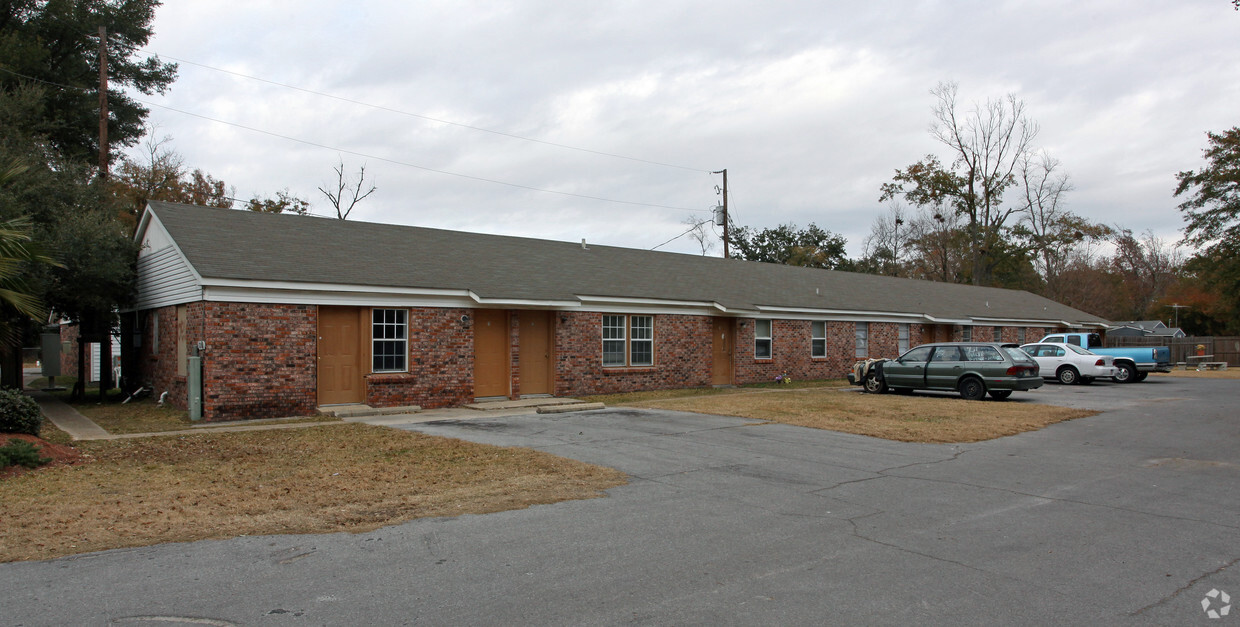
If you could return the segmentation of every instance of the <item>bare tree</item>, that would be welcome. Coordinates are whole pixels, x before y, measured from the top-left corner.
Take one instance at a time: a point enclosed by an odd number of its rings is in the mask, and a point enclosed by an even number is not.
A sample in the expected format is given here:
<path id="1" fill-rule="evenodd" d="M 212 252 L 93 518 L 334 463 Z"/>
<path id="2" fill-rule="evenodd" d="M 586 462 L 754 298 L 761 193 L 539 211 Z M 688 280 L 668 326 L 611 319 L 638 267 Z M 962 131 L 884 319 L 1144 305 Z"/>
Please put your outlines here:
<path id="1" fill-rule="evenodd" d="M 957 103 L 957 84 L 941 82 L 931 93 L 937 98 L 930 130 L 932 136 L 952 150 L 952 162 L 945 166 L 933 154 L 903 170 L 897 170 L 892 182 L 882 185 L 882 201 L 901 196 L 918 207 L 948 208 L 964 218 L 971 259 L 972 284 L 991 285 L 994 271 L 1004 260 L 1005 243 L 1003 239 L 1008 219 L 1020 209 L 1020 205 L 1003 206 L 1003 194 L 1016 183 L 1016 172 L 1038 132 L 1038 124 L 1026 117 L 1024 104 L 1012 94 L 1001 100 L 990 100 L 962 113 Z"/>
<path id="2" fill-rule="evenodd" d="M 901 276 L 904 257 L 914 232 L 913 225 L 909 224 L 908 210 L 901 204 L 893 201 L 889 204 L 888 213 L 877 217 L 871 229 L 871 233 L 863 240 L 863 258 L 876 273 L 892 276 Z"/>
<path id="3" fill-rule="evenodd" d="M 374 192 L 378 188 L 372 183 L 365 192 L 361 192 L 365 185 L 365 165 L 360 166 L 356 184 L 345 175 L 343 160 L 341 160 L 338 166 L 333 168 L 337 175 L 337 179 L 334 191 L 329 191 L 326 185 L 318 188 L 320 192 L 324 194 L 335 209 L 338 218 L 342 220 L 346 219 L 355 206 Z"/>
<path id="4" fill-rule="evenodd" d="M 1128 229 L 1117 229 L 1118 234 L 1115 238 L 1116 253 L 1111 261 L 1112 268 L 1123 279 L 1123 290 L 1128 298 L 1130 319 L 1140 319 L 1146 316 L 1154 304 L 1163 297 L 1176 281 L 1184 262 L 1182 252 L 1147 230 L 1139 239 Z"/>
<path id="5" fill-rule="evenodd" d="M 693 240 L 697 242 L 700 248 L 702 256 L 706 256 L 715 248 L 714 239 L 715 235 L 707 230 L 707 226 L 711 224 L 710 220 L 704 221 L 700 220 L 695 216 L 690 214 L 681 221 L 683 225 L 689 228 L 688 234 Z"/>
<path id="6" fill-rule="evenodd" d="M 960 221 L 960 216 L 954 212 L 923 208 L 909 223 L 909 243 L 910 255 L 907 265 L 908 277 L 944 282 L 960 283 L 964 274 L 969 256 L 966 235 Z"/>
<path id="7" fill-rule="evenodd" d="M 1073 189 L 1058 160 L 1043 151 L 1024 155 L 1018 167 L 1017 183 L 1023 193 L 1023 206 L 1020 221 L 1011 231 L 1031 253 L 1035 269 L 1046 283 L 1045 296 L 1058 300 L 1064 290 L 1062 275 L 1069 262 L 1081 252 L 1089 253 L 1082 248 L 1112 236 L 1114 232 L 1107 226 L 1092 222 L 1065 209 L 1064 195 Z"/>
<path id="8" fill-rule="evenodd" d="M 115 178 L 120 179 L 114 186 L 116 195 L 129 198 L 133 204 L 133 215 L 137 216 L 144 210 L 149 200 L 165 200 L 180 192 L 183 177 L 187 174 L 183 157 L 171 148 L 172 137 L 168 135 L 157 137 L 158 125 L 148 123 L 145 127 L 145 138 L 140 147 L 138 159 L 123 158 L 115 173 Z"/>

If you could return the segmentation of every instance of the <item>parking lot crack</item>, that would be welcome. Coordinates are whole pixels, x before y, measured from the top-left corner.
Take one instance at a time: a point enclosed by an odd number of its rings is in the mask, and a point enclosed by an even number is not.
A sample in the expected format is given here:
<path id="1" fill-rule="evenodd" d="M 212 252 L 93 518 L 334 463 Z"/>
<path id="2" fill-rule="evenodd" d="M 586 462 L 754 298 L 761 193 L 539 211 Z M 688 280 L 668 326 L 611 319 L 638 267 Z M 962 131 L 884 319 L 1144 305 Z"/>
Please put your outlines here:
<path id="1" fill-rule="evenodd" d="M 1132 616 L 1139 616 L 1150 610 L 1164 605 L 1176 599 L 1182 594 L 1195 586 L 1202 581 L 1208 578 L 1219 574 L 1234 566 L 1240 562 L 1240 558 L 1236 558 L 1211 571 L 1202 574 L 1186 583 L 1165 597 L 1154 603 L 1146 606 L 1129 614 Z"/>

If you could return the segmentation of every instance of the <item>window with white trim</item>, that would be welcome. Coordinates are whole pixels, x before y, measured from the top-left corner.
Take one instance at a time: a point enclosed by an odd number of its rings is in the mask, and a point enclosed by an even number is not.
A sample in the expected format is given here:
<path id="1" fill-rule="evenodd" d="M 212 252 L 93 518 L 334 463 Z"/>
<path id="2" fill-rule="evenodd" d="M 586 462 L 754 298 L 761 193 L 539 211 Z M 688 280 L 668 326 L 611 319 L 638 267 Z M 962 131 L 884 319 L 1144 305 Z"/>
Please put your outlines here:
<path id="1" fill-rule="evenodd" d="M 772 358 L 772 320 L 754 320 L 754 357 L 757 359 L 768 359 Z"/>
<path id="2" fill-rule="evenodd" d="M 898 353 L 902 355 L 909 350 L 910 330 L 910 325 L 906 323 L 902 323 L 898 325 Z"/>
<path id="3" fill-rule="evenodd" d="M 992 333 L 992 341 L 997 342 L 1002 342 L 1002 336 L 1003 326 L 994 326 Z"/>
<path id="4" fill-rule="evenodd" d="M 811 324 L 811 356 L 815 358 L 822 358 L 826 357 L 826 329 L 827 325 L 825 321 L 813 321 Z"/>
<path id="5" fill-rule="evenodd" d="M 966 342 L 972 342 L 972 326 L 968 325 L 962 325 L 962 340 L 960 341 Z"/>
<path id="6" fill-rule="evenodd" d="M 602 319 L 602 351 L 603 355 L 602 362 L 604 367 L 626 366 L 626 334 L 625 315 L 604 315 Z"/>
<path id="7" fill-rule="evenodd" d="M 1026 343 L 1026 328 L 1020 326 L 1017 330 L 1017 343 L 1022 345 Z"/>
<path id="8" fill-rule="evenodd" d="M 404 309 L 377 309 L 372 309 L 372 372 L 379 373 L 406 372 L 407 368 L 408 342 L 408 311 Z"/>
<path id="9" fill-rule="evenodd" d="M 629 365 L 634 366 L 653 366 L 653 316 L 630 316 L 630 343 L 629 352 L 630 358 Z"/>
<path id="10" fill-rule="evenodd" d="M 603 367 L 652 366 L 654 352 L 653 315 L 602 315 L 602 363 Z"/>
<path id="11" fill-rule="evenodd" d="M 869 322 L 857 322 L 855 325 L 855 357 L 860 358 L 867 358 L 869 355 L 868 346 L 869 326 Z"/>

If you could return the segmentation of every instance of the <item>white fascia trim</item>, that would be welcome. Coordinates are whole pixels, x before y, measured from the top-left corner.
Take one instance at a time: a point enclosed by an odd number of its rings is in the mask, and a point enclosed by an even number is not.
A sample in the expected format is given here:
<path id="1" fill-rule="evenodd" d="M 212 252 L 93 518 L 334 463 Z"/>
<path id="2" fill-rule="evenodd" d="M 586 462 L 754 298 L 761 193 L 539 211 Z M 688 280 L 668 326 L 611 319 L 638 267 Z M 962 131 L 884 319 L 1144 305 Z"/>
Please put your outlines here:
<path id="1" fill-rule="evenodd" d="M 1062 326 L 1071 328 L 1076 327 L 1098 327 L 1101 323 L 1093 322 L 1079 322 L 1075 323 L 1064 320 L 1048 319 L 1035 319 L 1031 318 L 1027 319 L 1013 318 L 993 318 L 980 317 L 972 319 L 977 323 L 997 323 L 1020 324 L 1028 326 Z"/>
<path id="2" fill-rule="evenodd" d="M 203 300 L 215 302 L 271 303 L 278 304 L 358 306 L 417 307 L 476 308 L 476 304 L 464 294 L 413 294 L 406 292 L 367 290 L 348 291 L 337 288 L 332 290 L 252 288 L 228 286 L 203 287 Z"/>
<path id="3" fill-rule="evenodd" d="M 509 307 L 514 308 L 536 308 L 540 309 L 555 308 L 577 308 L 581 305 L 579 301 L 557 300 L 528 299 L 494 298 L 484 298 L 469 290 L 467 295 L 476 303 L 480 305 Z"/>
<path id="4" fill-rule="evenodd" d="M 764 314 L 768 312 L 779 312 L 785 314 L 780 316 L 773 316 L 783 319 L 801 319 L 809 317 L 822 317 L 839 321 L 856 321 L 879 322 L 945 324 L 954 325 L 969 325 L 973 323 L 971 319 L 963 319 L 941 318 L 923 313 L 883 312 L 858 311 L 854 310 L 810 309 L 759 306 L 759 310 Z"/>
<path id="5" fill-rule="evenodd" d="M 843 320 L 914 322 L 926 320 L 930 317 L 923 314 L 892 312 L 877 312 L 850 310 L 820 309 L 800 308 L 773 306 L 764 306 L 759 305 L 758 310 L 763 314 L 783 314 L 775 317 L 790 318 L 822 317 Z"/>
<path id="6" fill-rule="evenodd" d="M 284 292 L 332 292 L 356 294 L 397 294 L 413 296 L 452 297 L 461 297 L 468 298 L 470 294 L 467 290 L 461 290 L 355 285 L 324 283 L 230 279 L 207 279 L 203 281 L 203 287 L 240 290 Z"/>
<path id="7" fill-rule="evenodd" d="M 698 301 L 688 301 L 625 297 L 606 297 L 582 295 L 574 295 L 582 303 L 608 303 L 632 305 L 648 305 L 664 307 L 672 307 L 713 308 L 725 311 L 727 310 L 716 302 Z"/>
<path id="8" fill-rule="evenodd" d="M 611 297 L 584 295 L 574 295 L 581 301 L 578 309 L 582 311 L 646 314 L 663 314 L 696 315 L 715 317 L 725 313 L 730 317 L 747 317 L 757 313 L 752 310 L 730 309 L 715 301 L 689 301 L 628 297 Z"/>

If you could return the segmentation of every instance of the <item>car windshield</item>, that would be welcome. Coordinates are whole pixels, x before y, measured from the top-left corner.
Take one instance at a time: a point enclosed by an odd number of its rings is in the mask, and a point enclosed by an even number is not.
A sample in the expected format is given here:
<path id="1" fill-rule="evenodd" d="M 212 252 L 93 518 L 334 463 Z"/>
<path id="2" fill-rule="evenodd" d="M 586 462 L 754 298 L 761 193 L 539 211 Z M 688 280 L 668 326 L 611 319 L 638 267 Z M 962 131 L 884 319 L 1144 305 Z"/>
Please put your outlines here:
<path id="1" fill-rule="evenodd" d="M 1035 363 L 1025 351 L 1018 347 L 1005 346 L 1003 349 L 1015 362 L 1026 363 Z"/>
<path id="2" fill-rule="evenodd" d="M 1072 345 L 1066 345 L 1070 350 L 1078 354 L 1087 355 L 1093 355 L 1094 353 L 1078 346 Z"/>

